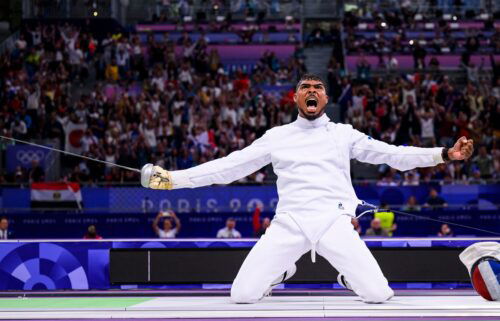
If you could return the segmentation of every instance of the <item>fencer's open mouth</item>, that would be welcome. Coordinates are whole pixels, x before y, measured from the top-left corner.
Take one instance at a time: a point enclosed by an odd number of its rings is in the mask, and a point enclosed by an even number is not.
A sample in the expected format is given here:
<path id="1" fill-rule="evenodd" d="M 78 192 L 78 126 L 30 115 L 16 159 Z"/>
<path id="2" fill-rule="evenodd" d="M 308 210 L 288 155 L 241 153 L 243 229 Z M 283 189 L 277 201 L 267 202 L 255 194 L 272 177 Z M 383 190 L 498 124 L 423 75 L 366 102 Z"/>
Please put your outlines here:
<path id="1" fill-rule="evenodd" d="M 313 107 L 317 106 L 317 102 L 316 99 L 308 98 L 306 102 L 306 105 L 309 106 L 315 106 Z"/>
<path id="2" fill-rule="evenodd" d="M 315 112 L 317 107 L 317 98 L 313 96 L 310 96 L 306 98 L 306 104 L 307 108 L 306 108 L 308 112 Z"/>

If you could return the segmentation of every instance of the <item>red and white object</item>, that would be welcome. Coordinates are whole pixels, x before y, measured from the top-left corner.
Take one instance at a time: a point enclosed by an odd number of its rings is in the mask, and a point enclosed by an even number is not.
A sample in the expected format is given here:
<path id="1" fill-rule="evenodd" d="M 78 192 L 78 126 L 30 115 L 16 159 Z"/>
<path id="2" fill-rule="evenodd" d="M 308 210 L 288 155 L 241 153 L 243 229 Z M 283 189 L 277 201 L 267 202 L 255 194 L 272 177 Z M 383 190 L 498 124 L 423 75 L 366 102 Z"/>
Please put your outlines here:
<path id="1" fill-rule="evenodd" d="M 474 288 L 484 299 L 491 301 L 500 301 L 500 243 L 496 242 L 478 242 L 468 247 L 459 255 L 460 259 L 467 268 L 471 277 L 471 281 Z"/>
<path id="2" fill-rule="evenodd" d="M 32 207 L 52 208 L 53 207 L 76 207 L 81 209 L 82 205 L 82 196 L 80 186 L 78 183 L 64 182 L 42 182 L 38 183 L 32 183 L 31 188 L 31 201 Z"/>
<path id="3" fill-rule="evenodd" d="M 65 142 L 65 150 L 74 153 L 80 153 L 83 151 L 83 147 L 82 138 L 88 126 L 84 123 L 74 123 L 70 121 L 65 125 L 64 129 L 66 137 Z"/>

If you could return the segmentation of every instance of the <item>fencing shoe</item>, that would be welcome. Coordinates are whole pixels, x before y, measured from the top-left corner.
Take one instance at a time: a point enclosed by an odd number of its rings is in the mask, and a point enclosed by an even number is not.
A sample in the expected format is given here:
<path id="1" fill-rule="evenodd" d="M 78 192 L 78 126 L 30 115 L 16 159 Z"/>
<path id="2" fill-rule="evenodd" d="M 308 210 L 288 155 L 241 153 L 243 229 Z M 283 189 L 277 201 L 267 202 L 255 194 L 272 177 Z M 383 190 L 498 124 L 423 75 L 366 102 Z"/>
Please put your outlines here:
<path id="1" fill-rule="evenodd" d="M 350 285 L 347 281 L 345 277 L 341 274 L 339 273 L 337 277 L 337 281 L 339 284 L 340 285 L 345 288 L 352 291 L 352 289 Z"/>
<path id="2" fill-rule="evenodd" d="M 272 283 L 268 290 L 264 293 L 264 297 L 266 296 L 270 296 L 273 289 L 280 284 L 289 279 L 296 273 L 296 266 L 294 263 L 293 265 L 275 280 Z"/>

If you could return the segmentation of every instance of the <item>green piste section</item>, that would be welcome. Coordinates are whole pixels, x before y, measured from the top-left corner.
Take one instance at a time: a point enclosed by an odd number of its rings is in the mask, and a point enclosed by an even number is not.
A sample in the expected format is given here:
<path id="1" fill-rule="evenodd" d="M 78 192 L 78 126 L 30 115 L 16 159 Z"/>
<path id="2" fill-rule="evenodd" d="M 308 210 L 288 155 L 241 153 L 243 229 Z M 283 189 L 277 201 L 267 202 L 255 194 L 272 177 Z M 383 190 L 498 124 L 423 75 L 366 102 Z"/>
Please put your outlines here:
<path id="1" fill-rule="evenodd" d="M 130 298 L 126 297 L 122 298 L 94 297 L 96 298 L 22 298 L 16 299 L 8 298 L 0 299 L 0 310 L 3 309 L 90 309 L 121 308 L 125 308 L 151 300 L 153 298 L 144 298 L 140 297 L 136 298 Z"/>

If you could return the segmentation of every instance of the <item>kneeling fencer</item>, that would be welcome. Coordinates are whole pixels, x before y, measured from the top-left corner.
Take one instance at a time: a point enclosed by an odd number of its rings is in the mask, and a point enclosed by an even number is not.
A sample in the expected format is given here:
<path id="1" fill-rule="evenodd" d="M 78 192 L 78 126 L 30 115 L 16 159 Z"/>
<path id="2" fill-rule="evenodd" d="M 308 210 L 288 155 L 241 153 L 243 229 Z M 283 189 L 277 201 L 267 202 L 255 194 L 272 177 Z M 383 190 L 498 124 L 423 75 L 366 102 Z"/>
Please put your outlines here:
<path id="1" fill-rule="evenodd" d="M 155 189 L 193 188 L 215 184 L 227 184 L 242 178 L 271 163 L 277 176 L 277 187 L 279 198 L 275 215 L 269 228 L 252 249 L 244 261 L 232 285 L 230 298 L 237 303 L 255 303 L 269 293 L 273 286 L 289 278 L 295 271 L 295 262 L 309 250 L 314 262 L 316 252 L 325 258 L 340 273 L 339 282 L 353 291 L 368 303 L 379 303 L 390 299 L 394 294 L 376 261 L 364 242 L 354 230 L 351 221 L 357 207 L 361 202 L 356 195 L 350 178 L 350 159 L 373 164 L 386 164 L 402 171 L 420 167 L 434 166 L 447 160 L 463 160 L 469 158 L 473 151 L 473 141 L 464 137 L 460 138 L 452 148 L 422 148 L 390 145 L 372 138 L 356 130 L 350 125 L 331 122 L 324 112 L 328 99 L 324 82 L 317 75 L 305 74 L 298 82 L 294 99 L 298 107 L 299 115 L 295 121 L 289 124 L 272 128 L 246 148 L 232 153 L 227 156 L 184 170 L 168 171 L 151 164 L 145 165 L 141 172 L 141 182 L 143 186 Z"/>

